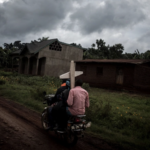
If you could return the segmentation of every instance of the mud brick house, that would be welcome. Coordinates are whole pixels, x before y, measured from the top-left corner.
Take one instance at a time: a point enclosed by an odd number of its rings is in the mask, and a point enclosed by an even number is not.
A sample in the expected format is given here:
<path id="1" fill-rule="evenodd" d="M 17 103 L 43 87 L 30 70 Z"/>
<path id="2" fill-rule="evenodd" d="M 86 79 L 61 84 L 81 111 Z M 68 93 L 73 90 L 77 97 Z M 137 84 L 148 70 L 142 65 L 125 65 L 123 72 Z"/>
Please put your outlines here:
<path id="1" fill-rule="evenodd" d="M 150 93 L 150 60 L 136 60 L 134 59 L 130 60 L 122 59 L 104 60 L 106 59 L 99 60 L 95 60 L 90 59 L 86 60 L 76 61 L 76 70 L 79 71 L 83 71 L 84 73 L 78 78 L 80 78 L 85 82 L 90 84 L 88 85 L 95 87 L 109 88 L 116 89 L 114 88 L 122 89 L 122 88 L 130 90 L 139 90 L 146 91 Z"/>
<path id="2" fill-rule="evenodd" d="M 14 52 L 12 55 L 12 57 L 13 59 L 17 57 L 20 59 L 19 64 L 19 73 L 23 74 L 36 75 L 42 75 L 40 76 L 46 75 L 51 76 L 55 76 L 55 77 L 66 72 L 68 72 L 70 65 L 70 61 L 73 60 L 77 61 L 78 60 L 82 60 L 83 56 L 83 49 L 80 48 L 72 45 L 61 42 L 57 39 L 50 39 L 52 40 L 48 40 L 40 42 L 36 42 L 36 41 L 25 45 L 24 49 L 19 53 L 18 52 Z"/>

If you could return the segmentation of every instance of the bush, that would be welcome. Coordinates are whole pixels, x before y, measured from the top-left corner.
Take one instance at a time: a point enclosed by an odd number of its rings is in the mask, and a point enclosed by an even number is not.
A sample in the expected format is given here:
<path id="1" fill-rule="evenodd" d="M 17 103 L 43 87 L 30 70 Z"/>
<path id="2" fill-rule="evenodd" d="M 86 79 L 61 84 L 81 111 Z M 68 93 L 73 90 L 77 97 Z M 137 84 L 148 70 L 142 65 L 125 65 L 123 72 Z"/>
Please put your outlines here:
<path id="1" fill-rule="evenodd" d="M 33 98 L 34 99 L 39 101 L 43 101 L 44 97 L 43 92 L 45 92 L 49 94 L 49 92 L 47 92 L 47 88 L 43 86 L 44 87 L 35 87 L 34 89 L 30 90 L 31 95 Z"/>
<path id="2" fill-rule="evenodd" d="M 90 89 L 89 83 L 83 83 L 82 87 L 86 90 L 89 91 Z"/>
<path id="3" fill-rule="evenodd" d="M 112 107 L 109 102 L 103 107 L 102 112 L 102 117 L 104 118 L 110 115 L 110 114 Z"/>

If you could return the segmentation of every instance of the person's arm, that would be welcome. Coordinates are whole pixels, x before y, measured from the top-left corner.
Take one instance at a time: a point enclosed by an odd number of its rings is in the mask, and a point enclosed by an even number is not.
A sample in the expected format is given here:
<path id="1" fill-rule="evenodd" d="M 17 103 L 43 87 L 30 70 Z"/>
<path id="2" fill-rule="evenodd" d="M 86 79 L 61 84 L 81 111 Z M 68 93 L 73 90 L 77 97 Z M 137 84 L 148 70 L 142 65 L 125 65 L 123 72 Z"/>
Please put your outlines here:
<path id="1" fill-rule="evenodd" d="M 54 97 L 52 98 L 51 103 L 52 104 L 57 102 L 58 101 L 57 96 L 65 89 L 61 87 L 59 88 L 58 88 Z"/>
<path id="2" fill-rule="evenodd" d="M 85 107 L 89 107 L 90 106 L 89 99 L 89 94 L 87 92 L 87 96 L 85 102 Z"/>
<path id="3" fill-rule="evenodd" d="M 69 95 L 67 101 L 68 106 L 72 106 L 73 104 L 73 92 L 74 91 L 70 90 Z"/>
<path id="4" fill-rule="evenodd" d="M 68 107 L 67 100 L 69 95 L 69 91 L 71 91 L 67 89 L 65 90 L 64 90 L 62 94 L 62 98 L 63 104 L 67 107 Z"/>

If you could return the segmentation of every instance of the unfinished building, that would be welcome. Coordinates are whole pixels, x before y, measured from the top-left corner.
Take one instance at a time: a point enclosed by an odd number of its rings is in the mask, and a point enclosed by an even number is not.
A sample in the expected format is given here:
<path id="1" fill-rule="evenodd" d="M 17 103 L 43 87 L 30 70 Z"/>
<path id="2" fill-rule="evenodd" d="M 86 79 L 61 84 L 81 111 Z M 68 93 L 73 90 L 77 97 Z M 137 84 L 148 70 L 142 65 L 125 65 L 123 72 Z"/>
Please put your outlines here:
<path id="1" fill-rule="evenodd" d="M 82 60 L 83 56 L 83 49 L 72 45 L 61 42 L 57 39 L 52 39 L 50 40 L 46 40 L 41 42 L 37 42 L 37 41 L 31 43 L 27 43 L 24 48 L 19 54 L 19 70 L 18 72 L 22 74 L 36 75 L 45 76 L 43 75 L 51 76 L 55 76 L 55 77 L 59 76 L 59 75 L 69 71 L 70 63 L 71 60 L 77 61 L 78 60 Z M 15 52 L 13 56 L 13 53 L 12 56 L 13 58 L 18 57 Z"/>

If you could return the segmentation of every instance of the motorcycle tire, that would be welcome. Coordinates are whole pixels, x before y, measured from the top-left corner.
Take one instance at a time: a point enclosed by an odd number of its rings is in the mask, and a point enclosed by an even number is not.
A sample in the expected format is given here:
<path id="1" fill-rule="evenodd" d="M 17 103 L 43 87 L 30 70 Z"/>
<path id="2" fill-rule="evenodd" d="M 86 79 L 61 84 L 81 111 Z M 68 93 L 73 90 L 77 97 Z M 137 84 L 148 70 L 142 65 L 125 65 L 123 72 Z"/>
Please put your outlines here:
<path id="1" fill-rule="evenodd" d="M 42 113 L 41 117 L 41 121 L 43 129 L 45 130 L 49 130 L 50 126 L 49 127 L 48 117 L 47 110 L 44 110 Z"/>
<path id="2" fill-rule="evenodd" d="M 71 133 L 67 133 L 65 136 L 65 142 L 67 146 L 72 146 L 76 145 L 76 144 L 78 140 L 78 138 L 75 134 Z"/>

